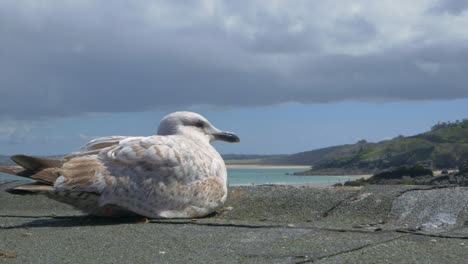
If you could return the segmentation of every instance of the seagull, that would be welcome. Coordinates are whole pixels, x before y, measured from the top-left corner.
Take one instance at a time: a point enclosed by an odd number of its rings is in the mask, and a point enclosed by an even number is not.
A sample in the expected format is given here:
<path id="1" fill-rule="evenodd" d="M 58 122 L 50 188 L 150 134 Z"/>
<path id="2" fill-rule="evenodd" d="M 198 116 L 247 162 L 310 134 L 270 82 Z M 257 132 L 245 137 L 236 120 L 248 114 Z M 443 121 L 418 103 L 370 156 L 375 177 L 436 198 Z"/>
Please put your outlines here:
<path id="1" fill-rule="evenodd" d="M 23 155 L 15 155 L 10 158 L 20 166 L 0 166 L 0 172 L 7 173 L 29 178 L 36 181 L 7 190 L 13 194 L 41 194 L 60 202 L 68 204 L 91 215 L 110 217 L 134 215 L 150 218 L 193 218 L 206 216 L 222 208 L 227 196 L 227 172 L 225 164 L 221 156 L 210 143 L 216 140 L 231 142 L 240 142 L 239 137 L 231 132 L 222 131 L 213 126 L 207 119 L 197 113 L 181 111 L 169 114 L 161 120 L 157 135 L 142 137 L 111 136 L 98 138 L 89 142 L 79 151 L 61 158 L 42 158 Z"/>

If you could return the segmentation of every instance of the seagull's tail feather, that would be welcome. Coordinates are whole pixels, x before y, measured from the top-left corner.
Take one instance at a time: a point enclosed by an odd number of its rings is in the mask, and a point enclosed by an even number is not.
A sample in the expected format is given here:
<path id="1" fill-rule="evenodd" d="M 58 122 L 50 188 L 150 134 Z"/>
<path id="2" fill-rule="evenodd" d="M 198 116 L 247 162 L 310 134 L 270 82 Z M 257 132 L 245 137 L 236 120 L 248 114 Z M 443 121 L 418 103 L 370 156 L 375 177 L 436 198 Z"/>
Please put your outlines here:
<path id="1" fill-rule="evenodd" d="M 3 173 L 20 176 L 27 177 L 22 175 L 21 176 L 21 172 L 25 171 L 25 169 L 23 167 L 19 166 L 0 166 L 0 172 Z"/>
<path id="2" fill-rule="evenodd" d="M 22 167 L 28 170 L 38 170 L 48 168 L 58 168 L 62 167 L 62 166 L 65 161 L 64 159 L 54 158 L 42 158 L 23 155 L 15 155 L 10 157 L 13 161 Z"/>
<path id="3" fill-rule="evenodd" d="M 31 184 L 27 184 L 18 186 L 14 188 L 8 189 L 5 191 L 12 194 L 26 195 L 33 194 L 45 194 L 49 193 L 53 191 L 53 187 L 49 185 L 45 185 L 40 183 L 33 183 Z"/>
<path id="4" fill-rule="evenodd" d="M 34 183 L 23 185 L 7 190 L 7 192 L 15 194 L 34 194 L 47 192 L 51 191 L 54 183 L 61 174 L 61 166 L 65 163 L 63 159 L 40 158 L 23 155 L 16 155 L 11 157 L 12 160 L 20 166 L 0 166 L 0 172 L 32 179 L 38 181 Z"/>
<path id="5" fill-rule="evenodd" d="M 53 185 L 55 181 L 60 175 L 61 168 L 65 160 L 61 159 L 41 158 L 34 157 L 23 155 L 15 155 L 10 158 L 20 166 L 0 166 L 0 172 L 6 173 L 14 175 L 32 179 L 40 182 L 47 185 Z"/>

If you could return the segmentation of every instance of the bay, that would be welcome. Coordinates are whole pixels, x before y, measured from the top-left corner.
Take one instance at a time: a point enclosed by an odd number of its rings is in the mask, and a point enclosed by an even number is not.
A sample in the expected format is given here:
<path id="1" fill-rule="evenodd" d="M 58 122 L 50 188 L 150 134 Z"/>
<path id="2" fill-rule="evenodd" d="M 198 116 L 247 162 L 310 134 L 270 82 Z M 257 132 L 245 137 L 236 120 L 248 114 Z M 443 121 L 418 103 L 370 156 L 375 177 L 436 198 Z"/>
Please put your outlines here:
<path id="1" fill-rule="evenodd" d="M 251 185 L 274 184 L 281 185 L 279 184 L 288 185 L 312 185 L 329 186 L 339 182 L 343 183 L 346 181 L 352 180 L 356 177 L 348 176 L 300 176 L 290 175 L 296 172 L 300 172 L 305 170 L 302 168 L 298 169 L 288 168 L 228 168 L 228 183 L 230 186 Z"/>

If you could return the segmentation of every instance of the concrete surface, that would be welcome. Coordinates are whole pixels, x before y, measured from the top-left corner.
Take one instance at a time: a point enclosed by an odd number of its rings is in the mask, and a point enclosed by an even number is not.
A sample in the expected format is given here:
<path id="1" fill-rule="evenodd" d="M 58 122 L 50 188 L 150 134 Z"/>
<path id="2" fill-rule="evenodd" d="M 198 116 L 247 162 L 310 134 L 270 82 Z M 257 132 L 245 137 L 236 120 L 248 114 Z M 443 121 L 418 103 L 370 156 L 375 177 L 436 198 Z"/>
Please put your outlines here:
<path id="1" fill-rule="evenodd" d="M 359 188 L 339 188 L 280 186 L 252 186 L 231 188 L 225 208 L 218 214 L 207 218 L 190 220 L 153 220 L 148 224 L 139 223 L 134 219 L 120 219 L 116 220 L 88 217 L 66 205 L 58 203 L 41 196 L 13 196 L 2 190 L 22 183 L 20 181 L 0 182 L 0 263 L 7 263 L 468 263 L 468 228 L 465 224 L 468 219 L 468 188 L 417 186 L 370 186 Z"/>

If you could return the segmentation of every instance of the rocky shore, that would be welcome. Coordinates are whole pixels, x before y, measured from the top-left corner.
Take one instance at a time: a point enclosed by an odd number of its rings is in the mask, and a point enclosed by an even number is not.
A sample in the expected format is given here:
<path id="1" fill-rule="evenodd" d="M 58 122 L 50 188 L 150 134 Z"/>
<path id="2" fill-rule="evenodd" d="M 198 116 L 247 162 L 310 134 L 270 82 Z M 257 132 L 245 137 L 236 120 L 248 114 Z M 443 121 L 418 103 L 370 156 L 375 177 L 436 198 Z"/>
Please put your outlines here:
<path id="1" fill-rule="evenodd" d="M 443 171 L 435 176 L 432 170 L 421 167 L 423 166 L 402 167 L 392 170 L 382 172 L 369 177 L 346 182 L 343 184 L 346 186 L 361 186 L 369 184 L 390 185 L 415 185 L 454 186 L 468 186 L 468 162 L 452 172 L 448 172 L 447 170 Z"/>
<path id="2" fill-rule="evenodd" d="M 322 188 L 306 186 L 255 186 L 231 188 L 225 208 L 218 214 L 203 219 L 175 220 L 153 220 L 148 223 L 139 223 L 132 219 L 111 220 L 88 217 L 69 207 L 40 196 L 13 196 L 2 190 L 22 183 L 20 181 L 0 182 L 0 262 L 5 263 L 465 263 L 468 256 L 468 228 L 465 224 L 468 220 L 468 188 L 439 186 L 370 185 L 362 187 L 332 187 Z"/>

